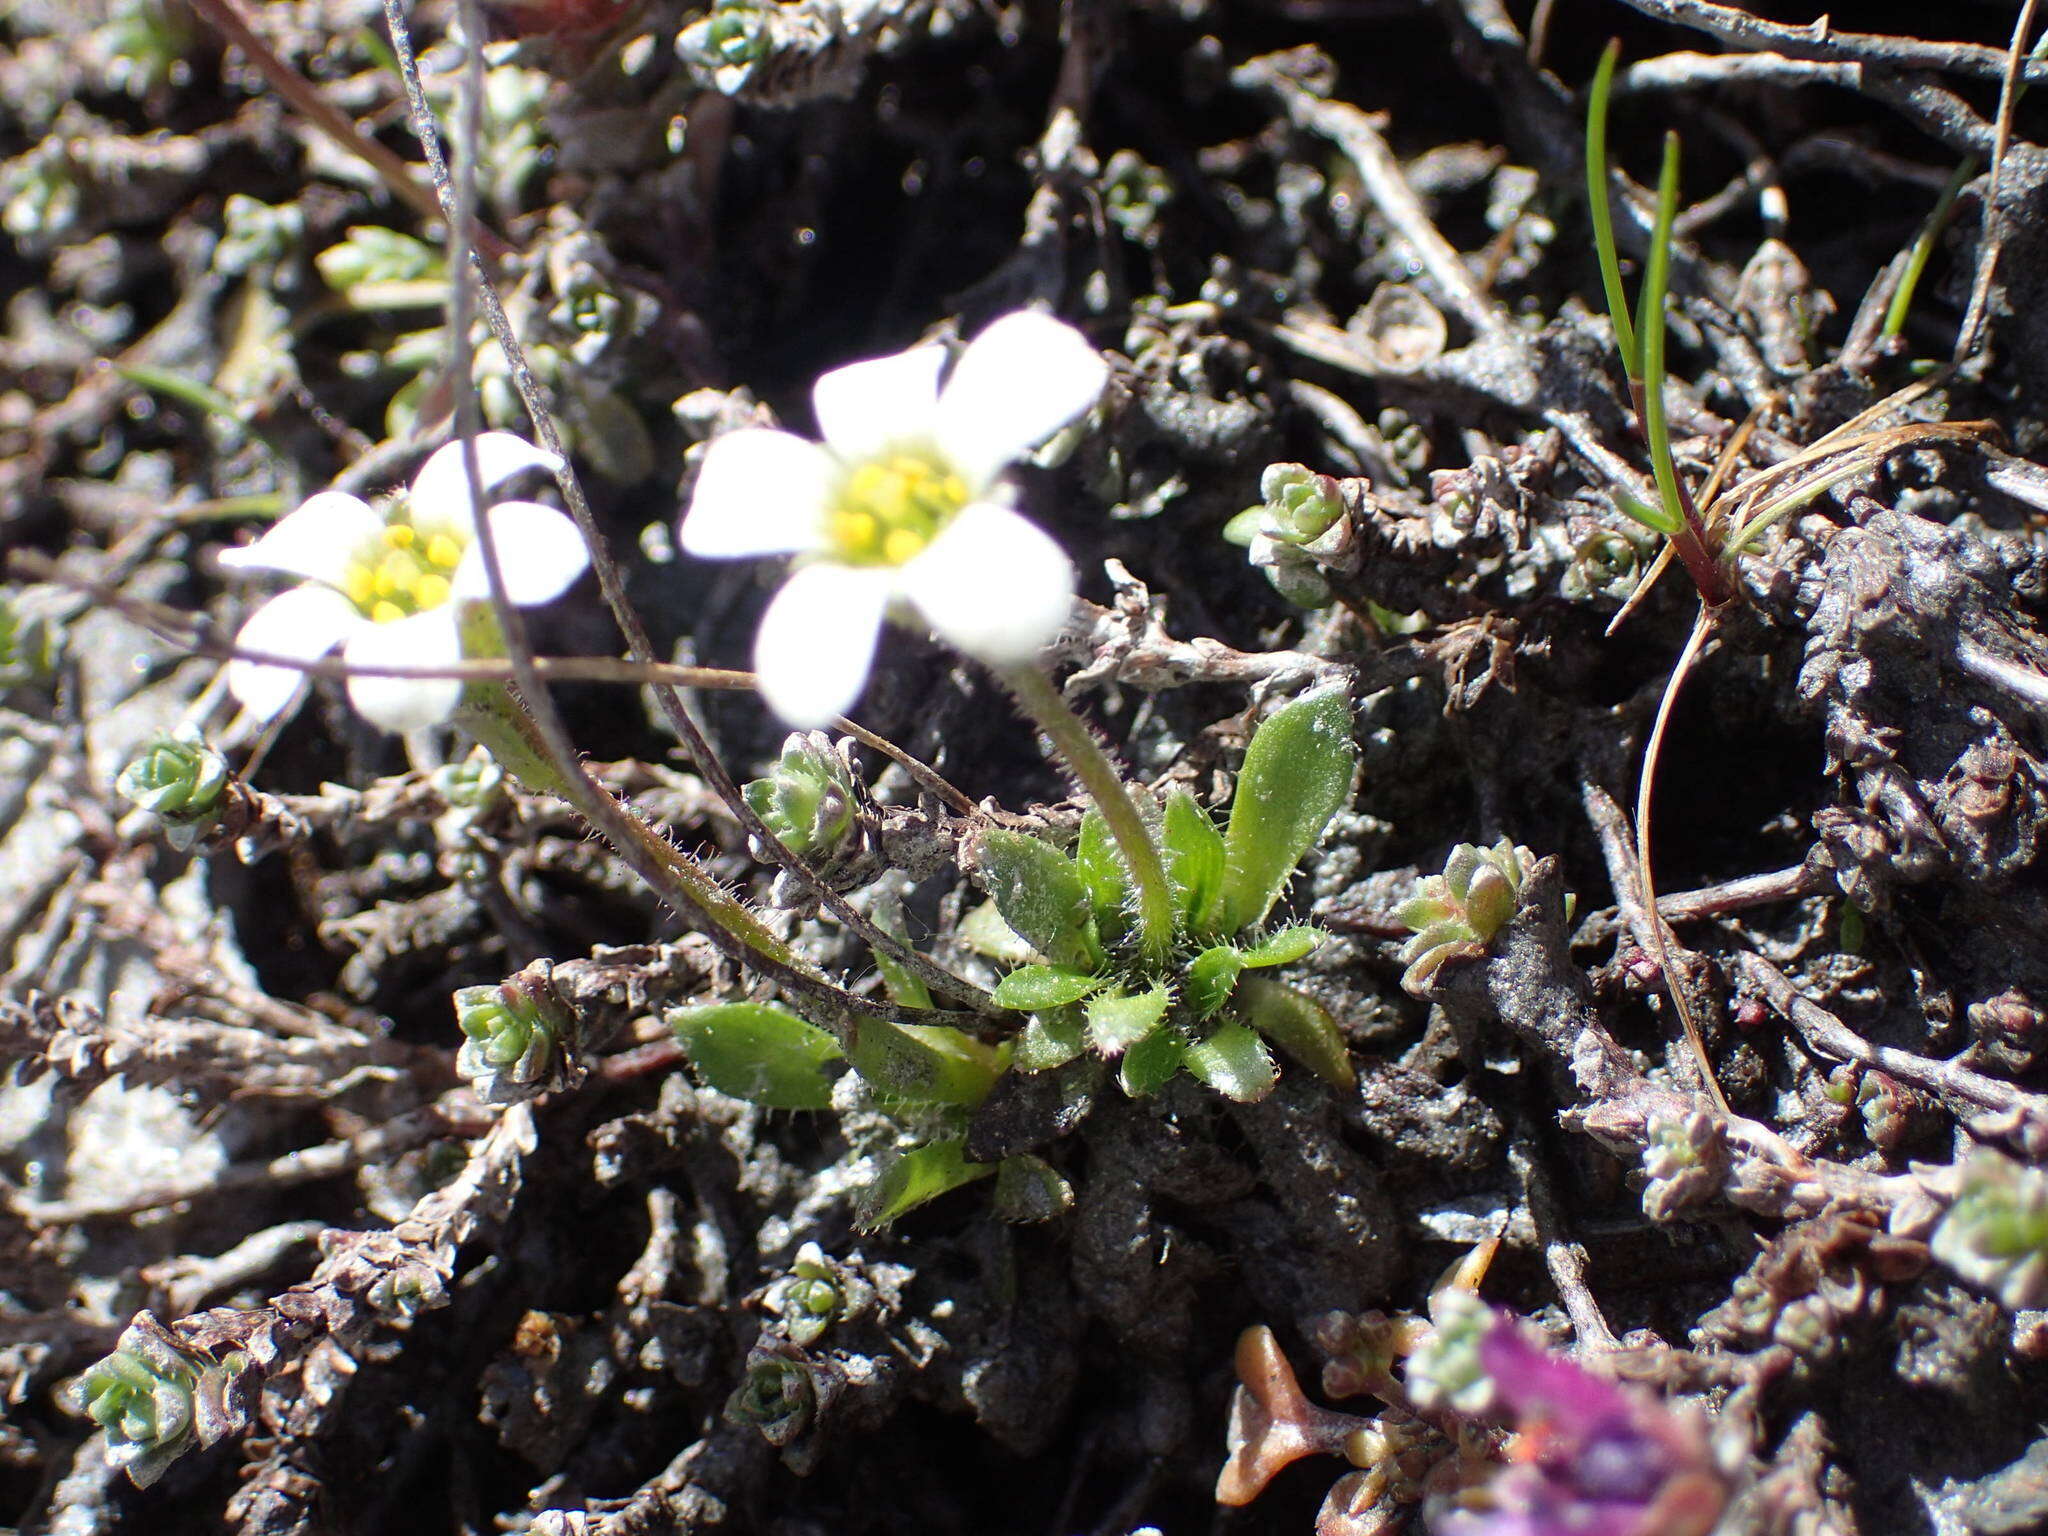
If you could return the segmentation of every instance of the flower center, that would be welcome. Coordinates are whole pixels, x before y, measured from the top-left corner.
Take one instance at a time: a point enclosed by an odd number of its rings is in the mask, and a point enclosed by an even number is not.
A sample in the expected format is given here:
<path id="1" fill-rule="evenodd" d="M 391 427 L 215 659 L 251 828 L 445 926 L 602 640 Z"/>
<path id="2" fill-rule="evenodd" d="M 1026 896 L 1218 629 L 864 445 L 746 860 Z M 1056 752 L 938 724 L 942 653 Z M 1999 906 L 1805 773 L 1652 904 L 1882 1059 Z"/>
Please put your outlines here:
<path id="1" fill-rule="evenodd" d="M 968 502 L 968 488 L 962 477 L 927 452 L 893 451 L 859 464 L 847 474 L 827 515 L 826 530 L 830 553 L 843 563 L 858 566 L 897 566 L 919 554 Z"/>
<path id="2" fill-rule="evenodd" d="M 423 534 L 400 512 L 394 512 L 388 526 L 357 555 L 344 574 L 342 592 L 374 623 L 391 623 L 440 606 L 450 599 L 453 573 L 464 552 L 462 542 L 445 532 Z"/>

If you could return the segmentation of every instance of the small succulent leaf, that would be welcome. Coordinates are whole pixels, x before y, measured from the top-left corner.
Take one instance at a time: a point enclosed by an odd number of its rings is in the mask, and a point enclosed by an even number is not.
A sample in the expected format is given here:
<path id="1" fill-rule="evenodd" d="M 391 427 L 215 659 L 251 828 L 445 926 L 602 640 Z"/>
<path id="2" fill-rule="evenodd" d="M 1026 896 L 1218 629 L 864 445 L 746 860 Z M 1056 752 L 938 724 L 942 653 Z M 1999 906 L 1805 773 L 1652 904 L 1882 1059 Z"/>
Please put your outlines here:
<path id="1" fill-rule="evenodd" d="M 1184 972 L 1185 999 L 1195 1018 L 1208 1018 L 1219 1010 L 1229 999 L 1240 975 L 1246 966 L 1244 956 L 1236 949 L 1226 945 L 1218 945 L 1202 951 L 1190 961 Z"/>
<path id="2" fill-rule="evenodd" d="M 1105 979 L 1053 966 L 1025 965 L 1011 971 L 998 982 L 991 994 L 994 1002 L 1002 1007 L 1028 1012 L 1057 1007 L 1076 1002 L 1103 987 Z"/>
<path id="3" fill-rule="evenodd" d="M 1327 936 L 1323 930 L 1312 925 L 1290 925 L 1268 935 L 1240 952 L 1246 968 L 1258 969 L 1288 964 L 1305 956 L 1317 947 Z"/>
<path id="4" fill-rule="evenodd" d="M 1408 940 L 1403 950 L 1403 955 L 1417 955 L 1436 948 L 1477 942 L 1477 936 L 1462 917 L 1453 917 L 1421 931 Z"/>
<path id="5" fill-rule="evenodd" d="M 877 1019 L 862 1019 L 847 1054 L 854 1069 L 883 1095 L 909 1103 L 977 1106 L 990 1090 L 1003 1067 L 998 1049 L 978 1042 L 958 1030 L 943 1026 L 900 1025 Z"/>
<path id="6" fill-rule="evenodd" d="M 1190 1073 L 1214 1090 L 1237 1102 L 1254 1102 L 1264 1097 L 1272 1088 L 1278 1076 L 1271 1056 L 1259 1036 L 1243 1024 L 1230 1020 L 1202 1041 L 1186 1048 L 1185 1064 Z"/>
<path id="7" fill-rule="evenodd" d="M 1475 934 L 1490 937 L 1500 929 L 1513 914 L 1517 896 L 1506 874 L 1494 864 L 1487 863 L 1474 873 L 1468 886 L 1465 899 L 1466 921 Z"/>
<path id="8" fill-rule="evenodd" d="M 1187 1038 L 1177 1027 L 1166 1023 L 1130 1046 L 1119 1063 L 1119 1081 L 1126 1095 L 1134 1098 L 1147 1097 L 1158 1091 L 1180 1071 L 1187 1049 Z"/>
<path id="9" fill-rule="evenodd" d="M 1148 1034 L 1159 1024 L 1172 1000 L 1171 990 L 1163 984 L 1140 993 L 1128 994 L 1117 992 L 1096 995 L 1086 1006 L 1088 1037 L 1095 1050 L 1105 1056 L 1117 1056 Z"/>
<path id="10" fill-rule="evenodd" d="M 1102 960 L 1094 934 L 1089 893 L 1074 862 L 1047 843 L 1033 837 L 996 828 L 982 834 L 979 849 L 980 879 L 1009 927 L 1054 965 L 1082 971 L 1092 971 Z"/>
<path id="11" fill-rule="evenodd" d="M 1228 932 L 1262 922 L 1294 869 L 1349 797 L 1355 754 L 1348 697 L 1343 687 L 1331 686 L 1308 693 L 1277 710 L 1258 728 L 1248 747 L 1234 797 L 1226 840 L 1227 862 L 1224 887 L 1223 926 Z"/>
<path id="12" fill-rule="evenodd" d="M 1446 898 L 1441 877 L 1430 877 L 1421 882 L 1421 891 L 1400 905 L 1394 913 L 1397 920 L 1412 931 L 1420 932 L 1457 914 L 1459 910 L 1457 904 Z"/>
<path id="13" fill-rule="evenodd" d="M 966 912 L 955 931 L 956 939 L 974 953 L 990 960 L 1015 965 L 1039 959 L 1029 943 L 1006 923 L 992 900 Z"/>
<path id="14" fill-rule="evenodd" d="M 1247 977 L 1239 988 L 1234 1007 L 1240 1018 L 1317 1076 L 1339 1088 L 1350 1089 L 1356 1086 L 1356 1075 L 1341 1032 L 1333 1016 L 1320 1003 L 1296 989 L 1264 977 Z"/>
<path id="15" fill-rule="evenodd" d="M 1092 806 L 1083 815 L 1074 859 L 1090 898 L 1100 934 L 1108 943 L 1117 943 L 1128 933 L 1135 902 L 1129 873 L 1105 818 Z"/>
<path id="16" fill-rule="evenodd" d="M 1483 864 L 1483 850 L 1472 844 L 1457 844 L 1448 857 L 1441 877 L 1452 899 L 1460 905 L 1464 903 L 1472 879 Z"/>
<path id="17" fill-rule="evenodd" d="M 717 1091 L 770 1109 L 823 1110 L 831 1104 L 832 1077 L 825 1070 L 843 1054 L 832 1036 L 781 1008 L 754 1002 L 733 1002 L 672 1009 L 665 1020 L 688 1054 L 699 1078 Z"/>
<path id="18" fill-rule="evenodd" d="M 1003 1159 L 997 1169 L 997 1180 L 993 1198 L 995 1212 L 1000 1219 L 1015 1223 L 1030 1223 L 1053 1219 L 1071 1208 L 1074 1198 L 1072 1186 L 1046 1160 L 1030 1154 L 1018 1154 Z"/>
<path id="19" fill-rule="evenodd" d="M 1246 509 L 1232 516 L 1221 529 L 1221 537 L 1227 542 L 1239 547 L 1250 547 L 1253 540 L 1261 531 L 1267 508 L 1262 504 Z"/>
<path id="20" fill-rule="evenodd" d="M 1170 878 L 1179 914 L 1189 932 L 1199 934 L 1211 931 L 1224 877 L 1226 859 L 1225 842 L 1207 813 L 1185 789 L 1176 788 L 1167 795 L 1161 824 Z"/>
<path id="21" fill-rule="evenodd" d="M 1034 1014 L 1016 1039 L 1013 1062 L 1017 1070 L 1029 1073 L 1047 1071 L 1063 1065 L 1084 1053 L 1087 1047 L 1085 1025 L 1079 1010 L 1070 1007 Z"/>
<path id="22" fill-rule="evenodd" d="M 938 1140 L 908 1151 L 892 1161 L 861 1197 L 855 1222 L 861 1231 L 873 1231 L 886 1226 L 910 1210 L 952 1190 L 997 1172 L 995 1164 L 971 1163 L 965 1159 L 963 1139 Z"/>
<path id="23" fill-rule="evenodd" d="M 925 982 L 883 949 L 875 948 L 871 952 L 887 993 L 892 1002 L 904 1007 L 929 1008 L 934 1004 L 931 993 Z M 870 916 L 880 929 L 909 946 L 909 935 L 902 914 L 900 896 L 885 886 L 878 891 L 871 903 Z"/>

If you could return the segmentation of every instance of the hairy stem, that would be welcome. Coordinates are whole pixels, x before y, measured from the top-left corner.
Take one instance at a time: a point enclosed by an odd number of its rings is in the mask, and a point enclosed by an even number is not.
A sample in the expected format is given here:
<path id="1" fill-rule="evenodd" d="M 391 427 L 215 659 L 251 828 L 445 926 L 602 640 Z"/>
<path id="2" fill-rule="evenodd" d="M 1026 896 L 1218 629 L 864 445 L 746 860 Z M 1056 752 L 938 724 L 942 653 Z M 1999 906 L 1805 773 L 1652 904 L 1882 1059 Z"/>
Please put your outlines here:
<path id="1" fill-rule="evenodd" d="M 1069 768 L 1100 810 L 1132 876 L 1137 895 L 1141 942 L 1148 957 L 1163 959 L 1171 948 L 1175 925 L 1173 896 L 1161 856 L 1122 778 L 1086 723 L 1077 715 L 1051 680 L 1033 665 L 1001 669 L 998 674 L 1024 712 L 1049 741 L 1056 756 Z"/>

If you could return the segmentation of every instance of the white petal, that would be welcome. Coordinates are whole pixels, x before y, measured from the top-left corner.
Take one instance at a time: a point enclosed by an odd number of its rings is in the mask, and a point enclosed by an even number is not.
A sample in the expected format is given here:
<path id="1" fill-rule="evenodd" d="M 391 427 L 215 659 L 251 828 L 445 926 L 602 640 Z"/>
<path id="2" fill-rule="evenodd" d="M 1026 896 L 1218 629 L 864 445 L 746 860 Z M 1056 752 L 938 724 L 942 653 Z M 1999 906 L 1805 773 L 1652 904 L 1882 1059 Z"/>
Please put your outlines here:
<path id="1" fill-rule="evenodd" d="M 513 501 L 495 504 L 487 512 L 510 602 L 523 607 L 549 602 L 567 589 L 588 566 L 588 551 L 575 524 L 560 511 L 535 503 Z M 471 542 L 454 574 L 452 584 L 455 597 L 489 597 L 489 585 L 480 543 Z"/>
<path id="2" fill-rule="evenodd" d="M 385 527 L 383 520 L 361 499 L 341 492 L 326 491 L 316 494 L 272 526 L 253 544 L 223 551 L 220 563 L 231 568 L 278 571 L 339 587 L 347 568 Z"/>
<path id="3" fill-rule="evenodd" d="M 897 585 L 943 639 L 963 652 L 992 665 L 1013 665 L 1029 660 L 1065 626 L 1071 611 L 1075 580 L 1072 566 L 1056 541 L 1036 525 L 1008 508 L 985 502 L 970 505 L 922 552 L 898 571 Z"/>
<path id="4" fill-rule="evenodd" d="M 938 405 L 935 434 L 938 446 L 977 490 L 987 484 L 1001 469 L 1088 409 L 1100 394 L 1110 370 L 1098 351 L 1077 330 L 1047 315 L 1025 310 L 1002 317 L 976 336 L 949 378 Z"/>
<path id="5" fill-rule="evenodd" d="M 786 432 L 747 427 L 716 438 L 706 452 L 679 535 L 684 551 L 703 558 L 734 558 L 811 550 L 822 544 L 825 503 L 839 468 L 820 446 Z"/>
<path id="6" fill-rule="evenodd" d="M 415 525 L 425 528 L 447 528 L 466 537 L 474 526 L 460 439 L 435 451 L 422 466 L 412 482 L 409 506 Z M 522 470 L 538 467 L 557 472 L 563 463 L 558 456 L 508 432 L 490 431 L 477 435 L 475 442 L 481 488 L 485 493 Z"/>
<path id="7" fill-rule="evenodd" d="M 351 665 L 434 666 L 461 660 L 456 605 L 451 603 L 388 624 L 365 624 L 353 633 L 344 649 L 344 660 Z M 352 705 L 370 722 L 392 732 L 404 732 L 445 720 L 454 710 L 465 685 L 460 679 L 352 676 L 347 687 Z"/>
<path id="8" fill-rule="evenodd" d="M 764 699 L 789 725 L 805 729 L 822 727 L 852 706 L 867 679 L 885 609 L 891 597 L 891 571 L 820 563 L 795 570 L 765 612 L 755 642 L 755 667 Z"/>
<path id="9" fill-rule="evenodd" d="M 865 459 L 896 443 L 925 439 L 933 433 L 938 395 L 938 377 L 946 356 L 944 348 L 928 346 L 841 367 L 821 376 L 814 385 L 813 402 L 822 437 L 836 456 L 849 463 Z"/>
<path id="10" fill-rule="evenodd" d="M 254 612 L 235 637 L 238 648 L 311 660 L 325 655 L 355 629 L 368 623 L 341 592 L 320 585 L 302 585 L 273 597 Z M 306 675 L 297 669 L 236 660 L 228 662 L 225 679 L 232 694 L 252 713 L 267 720 L 284 712 L 299 691 Z"/>

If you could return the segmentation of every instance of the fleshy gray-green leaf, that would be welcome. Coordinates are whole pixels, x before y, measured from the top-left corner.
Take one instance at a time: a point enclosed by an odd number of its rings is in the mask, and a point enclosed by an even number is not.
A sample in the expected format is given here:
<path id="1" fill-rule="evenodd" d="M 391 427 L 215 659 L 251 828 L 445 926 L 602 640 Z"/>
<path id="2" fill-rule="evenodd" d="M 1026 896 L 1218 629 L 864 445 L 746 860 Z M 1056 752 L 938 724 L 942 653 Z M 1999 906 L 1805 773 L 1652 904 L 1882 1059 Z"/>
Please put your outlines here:
<path id="1" fill-rule="evenodd" d="M 1057 1007 L 1078 1001 L 1104 986 L 1103 978 L 1052 966 L 1026 965 L 1009 972 L 997 983 L 990 996 L 999 1006 L 1028 1012 Z"/>
<path id="2" fill-rule="evenodd" d="M 1236 1010 L 1242 1019 L 1327 1083 L 1346 1089 L 1356 1087 L 1356 1075 L 1342 1034 L 1329 1010 L 1302 992 L 1266 977 L 1244 977 L 1236 995 Z"/>
<path id="3" fill-rule="evenodd" d="M 1226 863 L 1225 842 L 1206 812 L 1185 789 L 1177 787 L 1168 793 L 1163 815 L 1163 837 L 1168 859 L 1168 876 L 1174 888 L 1177 908 L 1189 933 L 1204 934 L 1211 930 L 1221 893 Z"/>
<path id="4" fill-rule="evenodd" d="M 951 1190 L 996 1173 L 996 1164 L 969 1163 L 964 1156 L 964 1139 L 947 1139 L 920 1146 L 892 1160 L 861 1198 L 857 1224 L 861 1230 L 872 1231 L 889 1224 L 908 1211 Z"/>
<path id="5" fill-rule="evenodd" d="M 699 1077 L 715 1090 L 771 1109 L 822 1110 L 830 1106 L 832 1079 L 825 1069 L 842 1058 L 841 1049 L 829 1034 L 780 1008 L 753 1002 L 734 1002 L 673 1009 L 665 1021 L 687 1051 Z"/>
<path id="6" fill-rule="evenodd" d="M 1242 1024 L 1231 1020 L 1220 1027 L 1206 1039 L 1188 1047 L 1184 1062 L 1190 1073 L 1216 1091 L 1238 1102 L 1254 1102 L 1269 1093 L 1278 1075 L 1271 1057 L 1260 1037 Z"/>
<path id="7" fill-rule="evenodd" d="M 1008 926 L 1055 966 L 1078 971 L 1094 971 L 1101 959 L 1094 935 L 1090 896 L 1075 863 L 1045 841 L 997 828 L 981 835 L 978 856 L 981 880 Z"/>
<path id="8" fill-rule="evenodd" d="M 1355 755 L 1349 700 L 1342 686 L 1313 691 L 1279 709 L 1260 726 L 1249 745 L 1233 801 L 1228 832 L 1223 914 L 1230 931 L 1262 922 L 1302 856 L 1315 844 L 1333 815 L 1348 799 Z"/>
<path id="9" fill-rule="evenodd" d="M 1164 1016 L 1172 997 L 1170 989 L 1159 984 L 1141 993 L 1099 995 L 1089 1001 L 1086 1012 L 1089 1039 L 1094 1048 L 1105 1056 L 1117 1056 L 1152 1031 Z"/>
<path id="10" fill-rule="evenodd" d="M 1005 1158 L 998 1166 L 997 1183 L 993 1199 L 996 1213 L 1002 1220 L 1019 1223 L 1044 1221 L 1059 1216 L 1073 1205 L 1073 1188 L 1049 1163 L 1032 1154 L 1018 1154 Z"/>

